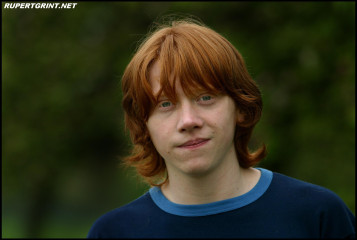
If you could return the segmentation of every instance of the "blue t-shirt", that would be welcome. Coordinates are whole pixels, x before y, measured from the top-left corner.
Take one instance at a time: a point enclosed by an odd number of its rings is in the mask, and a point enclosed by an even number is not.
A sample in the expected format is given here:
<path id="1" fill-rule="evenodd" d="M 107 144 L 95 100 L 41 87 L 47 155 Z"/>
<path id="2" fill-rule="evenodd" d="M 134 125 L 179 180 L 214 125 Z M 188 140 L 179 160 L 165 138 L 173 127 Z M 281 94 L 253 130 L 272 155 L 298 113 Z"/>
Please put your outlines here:
<path id="1" fill-rule="evenodd" d="M 258 168 L 261 172 L 261 176 L 255 187 L 245 194 L 233 198 L 206 204 L 188 205 L 177 204 L 170 201 L 164 196 L 159 187 L 153 187 L 146 193 L 132 202 L 122 207 L 113 210 L 100 217 L 93 225 L 88 234 L 87 238 L 355 238 L 355 217 L 341 199 L 333 192 L 325 188 L 298 180 L 287 176 L 264 169 Z"/>

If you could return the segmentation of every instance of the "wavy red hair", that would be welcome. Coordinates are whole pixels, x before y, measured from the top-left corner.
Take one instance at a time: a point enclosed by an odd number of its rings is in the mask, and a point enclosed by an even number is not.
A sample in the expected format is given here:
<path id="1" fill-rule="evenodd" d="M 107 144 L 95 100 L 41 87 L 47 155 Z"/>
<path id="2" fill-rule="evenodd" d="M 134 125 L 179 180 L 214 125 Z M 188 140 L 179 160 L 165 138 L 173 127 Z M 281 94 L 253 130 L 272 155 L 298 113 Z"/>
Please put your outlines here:
<path id="1" fill-rule="evenodd" d="M 243 59 L 241 55 L 233 45 L 221 35 L 199 22 L 191 20 L 185 20 L 173 21 L 169 24 L 160 26 L 143 40 L 137 51 L 126 68 L 122 78 L 123 102 L 125 125 L 130 132 L 130 136 L 134 145 L 131 155 L 125 158 L 124 162 L 130 166 L 134 166 L 139 174 L 151 185 L 160 186 L 168 179 L 165 162 L 155 148 L 150 138 L 146 125 L 147 121 L 160 93 L 164 92 L 167 97 L 174 101 L 176 100 L 175 82 L 178 78 L 184 91 L 188 96 L 192 96 L 201 89 L 205 89 L 211 92 L 229 95 L 234 100 L 237 107 L 244 116 L 244 122 L 237 122 L 234 140 L 237 157 L 241 167 L 248 168 L 258 164 L 266 155 L 266 148 L 264 144 L 254 152 L 249 151 L 248 144 L 254 127 L 261 117 L 262 107 L 262 100 L 260 90 L 248 72 Z M 153 95 L 149 79 L 150 66 L 160 58 L 161 71 L 160 81 L 161 89 L 157 95 Z"/>

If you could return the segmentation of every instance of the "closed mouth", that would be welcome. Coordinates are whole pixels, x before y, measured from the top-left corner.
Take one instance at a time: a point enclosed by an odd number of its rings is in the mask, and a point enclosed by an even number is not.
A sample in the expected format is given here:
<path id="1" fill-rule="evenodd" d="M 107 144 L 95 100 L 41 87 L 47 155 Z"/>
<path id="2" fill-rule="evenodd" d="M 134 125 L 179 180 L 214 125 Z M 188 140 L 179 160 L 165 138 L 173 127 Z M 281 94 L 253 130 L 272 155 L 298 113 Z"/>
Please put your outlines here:
<path id="1" fill-rule="evenodd" d="M 209 139 L 196 139 L 188 141 L 178 147 L 182 148 L 195 148 L 203 145 L 209 141 Z"/>

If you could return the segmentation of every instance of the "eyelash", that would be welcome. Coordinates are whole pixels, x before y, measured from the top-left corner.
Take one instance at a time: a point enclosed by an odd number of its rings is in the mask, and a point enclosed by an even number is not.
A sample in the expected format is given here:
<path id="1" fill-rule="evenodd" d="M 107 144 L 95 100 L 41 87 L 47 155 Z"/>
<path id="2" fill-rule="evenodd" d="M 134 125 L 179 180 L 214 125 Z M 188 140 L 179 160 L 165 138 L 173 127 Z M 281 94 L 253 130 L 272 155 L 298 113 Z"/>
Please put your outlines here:
<path id="1" fill-rule="evenodd" d="M 203 105 L 208 105 L 212 104 L 215 98 L 213 95 L 209 94 L 202 94 L 195 100 L 198 102 Z M 162 110 L 163 111 L 169 111 L 174 105 L 171 101 L 167 100 L 163 100 L 158 103 L 158 108 Z M 170 105 L 165 107 L 165 106 L 162 105 L 167 103 L 171 104 Z M 203 99 L 207 97 L 209 97 L 209 99 L 203 100 Z"/>
<path id="2" fill-rule="evenodd" d="M 212 103 L 213 99 L 214 101 L 214 96 L 209 94 L 203 94 L 205 95 L 201 95 L 198 99 L 197 101 L 198 101 L 204 104 L 208 104 Z M 208 97 L 211 99 L 205 100 L 202 99 L 206 97 Z"/>
<path id="3" fill-rule="evenodd" d="M 162 101 L 158 104 L 159 108 L 168 108 L 172 106 L 173 104 L 172 105 L 171 101 L 164 100 Z M 170 106 L 166 107 L 165 107 L 162 105 L 166 103 L 170 103 Z"/>

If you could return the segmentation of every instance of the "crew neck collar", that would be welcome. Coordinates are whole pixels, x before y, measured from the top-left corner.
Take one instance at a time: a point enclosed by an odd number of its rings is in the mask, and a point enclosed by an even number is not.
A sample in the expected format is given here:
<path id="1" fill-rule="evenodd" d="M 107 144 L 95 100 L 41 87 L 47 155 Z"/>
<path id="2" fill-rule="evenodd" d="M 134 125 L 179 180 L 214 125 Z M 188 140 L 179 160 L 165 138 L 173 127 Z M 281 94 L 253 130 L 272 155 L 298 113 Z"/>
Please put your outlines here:
<path id="1" fill-rule="evenodd" d="M 256 185 L 248 192 L 242 195 L 232 198 L 205 204 L 198 204 L 190 205 L 180 204 L 174 203 L 167 199 L 164 195 L 159 187 L 154 187 L 150 188 L 149 192 L 152 199 L 157 206 L 164 211 L 168 213 L 180 216 L 188 216 L 192 217 L 197 216 L 205 216 L 229 211 L 243 207 L 255 201 L 263 195 L 269 187 L 272 180 L 273 174 L 271 171 L 263 168 L 255 168 L 261 171 L 261 175 Z"/>

